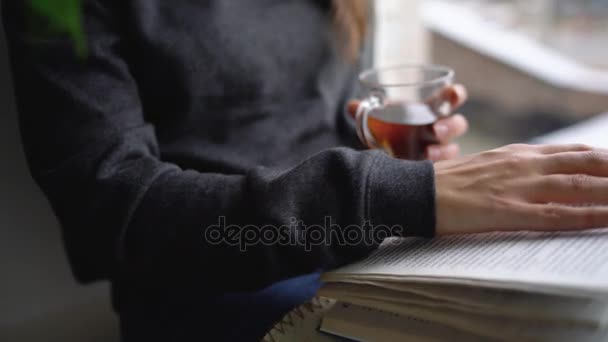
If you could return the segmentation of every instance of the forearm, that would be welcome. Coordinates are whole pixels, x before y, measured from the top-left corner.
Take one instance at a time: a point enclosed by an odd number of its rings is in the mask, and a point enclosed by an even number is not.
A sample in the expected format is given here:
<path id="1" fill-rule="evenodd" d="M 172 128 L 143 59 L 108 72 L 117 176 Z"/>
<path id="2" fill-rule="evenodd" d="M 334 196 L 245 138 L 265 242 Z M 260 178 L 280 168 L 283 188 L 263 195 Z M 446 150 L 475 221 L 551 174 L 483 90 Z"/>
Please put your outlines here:
<path id="1" fill-rule="evenodd" d="M 434 205 L 431 164 L 398 161 L 376 152 L 361 153 L 344 149 L 325 151 L 287 171 L 256 169 L 245 175 L 226 175 L 183 170 L 160 163 L 154 176 L 140 176 L 141 169 L 135 168 L 132 179 L 151 179 L 150 184 L 143 186 L 122 188 L 120 182 L 103 184 L 104 192 L 117 194 L 112 198 L 105 198 L 105 220 L 113 218 L 114 226 L 123 226 L 125 231 L 115 231 L 118 248 L 116 258 L 119 268 L 137 273 L 142 278 L 188 277 L 191 281 L 204 282 L 207 287 L 240 290 L 253 288 L 292 276 L 341 265 L 365 256 L 387 235 L 431 235 L 434 227 Z M 89 222 L 86 236 L 101 236 L 94 241 L 103 241 L 108 229 L 93 222 L 93 227 Z M 82 229 L 63 225 L 68 235 L 81 234 Z M 97 255 L 75 255 L 78 259 L 89 260 Z M 277 234 L 263 238 L 262 234 L 270 229 Z M 81 238 L 75 240 L 77 249 L 82 242 Z M 215 232 L 224 234 L 218 239 Z M 320 240 L 317 233 L 325 234 Z"/>

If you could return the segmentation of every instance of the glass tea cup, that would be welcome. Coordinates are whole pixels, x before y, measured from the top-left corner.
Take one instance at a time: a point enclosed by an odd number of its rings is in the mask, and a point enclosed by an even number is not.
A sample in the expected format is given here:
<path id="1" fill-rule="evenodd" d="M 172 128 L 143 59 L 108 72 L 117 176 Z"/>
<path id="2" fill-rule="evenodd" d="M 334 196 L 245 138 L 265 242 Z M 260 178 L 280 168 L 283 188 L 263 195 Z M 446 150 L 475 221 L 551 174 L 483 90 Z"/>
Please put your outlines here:
<path id="1" fill-rule="evenodd" d="M 368 70 L 360 73 L 359 80 L 366 96 L 360 103 L 355 114 L 357 133 L 361 142 L 370 148 L 381 149 L 390 155 L 397 158 L 415 160 L 421 160 L 426 159 L 426 152 L 429 145 L 438 143 L 432 125 L 441 118 L 451 115 L 457 100 L 450 90 L 454 80 L 454 71 L 447 67 L 435 65 L 406 65 L 394 67 Z"/>

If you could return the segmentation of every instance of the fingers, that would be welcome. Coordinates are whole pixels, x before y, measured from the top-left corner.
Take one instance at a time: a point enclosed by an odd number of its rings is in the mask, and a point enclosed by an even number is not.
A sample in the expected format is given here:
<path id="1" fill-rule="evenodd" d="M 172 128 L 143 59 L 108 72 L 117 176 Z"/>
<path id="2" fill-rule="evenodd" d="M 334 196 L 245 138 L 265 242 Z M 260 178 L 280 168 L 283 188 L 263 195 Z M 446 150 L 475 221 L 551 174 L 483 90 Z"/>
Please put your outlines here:
<path id="1" fill-rule="evenodd" d="M 437 161 L 453 159 L 459 156 L 460 152 L 460 147 L 456 144 L 449 144 L 447 145 L 432 145 L 427 148 L 427 158 L 433 161 Z"/>
<path id="2" fill-rule="evenodd" d="M 462 106 L 466 101 L 468 97 L 468 93 L 465 87 L 461 84 L 458 84 L 447 87 L 442 94 L 442 97 L 450 103 L 453 110 L 454 110 Z"/>
<path id="3" fill-rule="evenodd" d="M 545 174 L 583 174 L 601 177 L 608 177 L 608 152 L 600 150 L 591 150 L 593 151 L 577 152 L 566 152 L 554 154 L 544 157 L 541 162 L 541 171 Z"/>
<path id="4" fill-rule="evenodd" d="M 467 132 L 468 128 L 468 122 L 464 116 L 460 114 L 456 114 L 454 115 L 440 120 L 433 126 L 435 134 L 440 144 L 444 144 L 458 137 L 463 135 Z"/>
<path id="5" fill-rule="evenodd" d="M 526 188 L 529 193 L 528 196 L 530 201 L 537 203 L 552 203 L 575 204 L 583 205 L 592 203 L 595 204 L 608 204 L 608 179 L 580 174 L 568 175 L 561 174 L 557 175 L 542 176 L 538 181 L 533 181 Z"/>
<path id="6" fill-rule="evenodd" d="M 519 144 L 510 144 L 497 149 L 498 150 L 513 152 L 535 152 L 541 154 L 547 154 L 547 155 L 560 153 L 567 152 L 574 152 L 599 151 L 603 150 L 586 145 L 582 144 L 555 144 L 541 145 Z"/>
<path id="7" fill-rule="evenodd" d="M 454 85 L 446 86 L 424 100 L 425 103 L 429 105 L 432 109 L 442 116 L 447 116 L 463 105 L 466 101 L 468 96 L 466 88 L 462 85 L 458 84 Z"/>
<path id="8" fill-rule="evenodd" d="M 555 204 L 526 204 L 521 207 L 520 211 L 522 215 L 519 228 L 513 226 L 511 230 L 518 230 L 524 227 L 538 231 L 582 230 L 587 229 L 604 227 L 608 226 L 608 207 L 577 207 Z"/>
<path id="9" fill-rule="evenodd" d="M 545 154 L 553 154 L 567 152 L 581 152 L 590 151 L 594 149 L 588 145 L 580 144 L 565 144 L 563 145 L 538 145 L 538 152 Z"/>

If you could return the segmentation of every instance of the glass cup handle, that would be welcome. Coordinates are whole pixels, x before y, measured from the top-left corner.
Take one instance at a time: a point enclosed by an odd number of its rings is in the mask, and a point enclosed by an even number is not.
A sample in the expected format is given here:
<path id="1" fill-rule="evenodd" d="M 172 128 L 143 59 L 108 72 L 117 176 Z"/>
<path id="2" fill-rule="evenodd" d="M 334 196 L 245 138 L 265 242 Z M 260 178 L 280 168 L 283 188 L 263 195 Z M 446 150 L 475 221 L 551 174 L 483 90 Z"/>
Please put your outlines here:
<path id="1" fill-rule="evenodd" d="M 377 143 L 370 130 L 368 124 L 369 115 L 371 111 L 381 107 L 381 106 L 377 98 L 371 97 L 362 100 L 359 105 L 357 109 L 355 117 L 356 127 L 356 131 L 359 138 L 362 143 L 369 148 L 373 149 L 378 147 Z"/>

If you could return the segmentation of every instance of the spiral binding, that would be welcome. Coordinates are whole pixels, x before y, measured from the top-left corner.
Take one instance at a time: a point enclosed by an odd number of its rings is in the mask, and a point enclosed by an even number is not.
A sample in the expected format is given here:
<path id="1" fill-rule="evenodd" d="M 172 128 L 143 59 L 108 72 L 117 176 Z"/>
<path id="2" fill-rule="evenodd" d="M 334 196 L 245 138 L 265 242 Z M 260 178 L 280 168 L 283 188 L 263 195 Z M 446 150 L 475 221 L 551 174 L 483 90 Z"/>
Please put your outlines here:
<path id="1" fill-rule="evenodd" d="M 264 337 L 262 341 L 265 342 L 277 342 L 275 336 L 278 336 L 286 334 L 287 330 L 294 327 L 296 322 L 299 321 L 304 320 L 308 314 L 312 314 L 316 312 L 327 308 L 335 303 L 334 300 L 323 297 L 314 297 L 308 302 L 294 309 L 287 314 L 278 322 L 272 328 Z"/>

